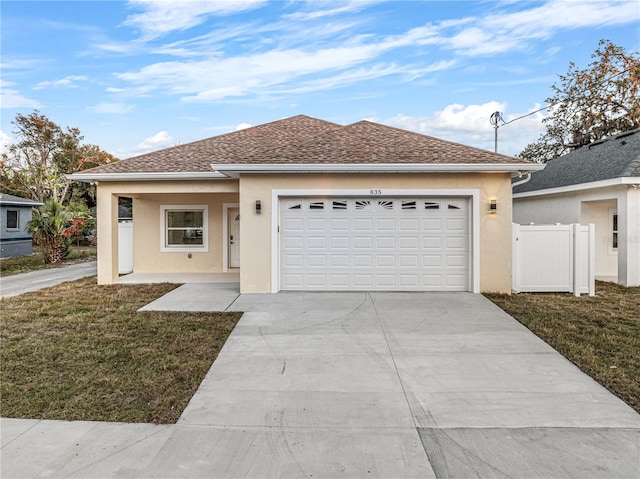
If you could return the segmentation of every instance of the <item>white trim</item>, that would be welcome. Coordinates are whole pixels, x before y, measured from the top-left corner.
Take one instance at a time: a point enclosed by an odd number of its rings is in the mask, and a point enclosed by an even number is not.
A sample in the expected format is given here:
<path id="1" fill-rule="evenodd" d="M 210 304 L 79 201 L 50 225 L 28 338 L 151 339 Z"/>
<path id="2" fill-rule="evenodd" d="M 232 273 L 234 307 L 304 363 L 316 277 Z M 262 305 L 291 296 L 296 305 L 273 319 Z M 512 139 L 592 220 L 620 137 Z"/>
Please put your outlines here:
<path id="1" fill-rule="evenodd" d="M 226 273 L 229 269 L 228 262 L 229 264 L 228 257 L 229 251 L 228 245 L 229 241 L 228 234 L 228 215 L 229 209 L 235 208 L 239 208 L 239 203 L 223 203 L 223 211 L 222 234 L 222 253 L 223 257 L 222 266 L 222 271 Z"/>
<path id="2" fill-rule="evenodd" d="M 582 183 L 560 187 L 517 193 L 512 194 L 514 199 L 521 198 L 557 194 L 600 188 L 623 185 L 635 185 L 640 184 L 640 177 L 618 177 L 594 182 Z"/>
<path id="3" fill-rule="evenodd" d="M 191 180 L 214 179 L 228 179 L 228 176 L 214 171 L 215 172 L 160 172 L 144 173 L 140 172 L 132 173 L 77 173 L 66 175 L 67 179 L 72 180 L 89 182 L 94 181 L 132 181 L 137 180 L 141 181 L 158 180 Z"/>
<path id="4" fill-rule="evenodd" d="M 279 274 L 280 270 L 279 257 L 279 204 L 282 197 L 348 196 L 359 197 L 398 197 L 407 196 L 416 197 L 467 197 L 471 199 L 472 214 L 471 221 L 472 240 L 471 244 L 472 266 L 471 271 L 470 290 L 474 293 L 480 293 L 480 220 L 479 189 L 378 189 L 374 190 L 366 189 L 319 189 L 315 190 L 305 189 L 273 189 L 271 197 L 271 293 L 277 293 L 280 289 Z"/>
<path id="5" fill-rule="evenodd" d="M 391 172 L 395 173 L 410 172 L 510 172 L 519 173 L 528 171 L 538 171 L 544 169 L 544 164 L 499 163 L 493 164 L 489 163 L 475 164 L 439 164 L 433 163 L 401 164 L 397 163 L 387 164 L 334 164 L 273 164 L 263 163 L 261 164 L 210 164 L 213 170 L 231 177 L 236 177 L 241 173 L 247 172 L 252 173 L 384 173 Z"/>
<path id="6" fill-rule="evenodd" d="M 160 205 L 160 252 L 181 253 L 195 253 L 193 252 L 206 253 L 209 251 L 209 243 L 208 239 L 209 235 L 208 216 L 208 205 Z M 201 246 L 188 245 L 180 246 L 176 245 L 168 246 L 166 244 L 166 229 L 165 225 L 166 211 L 169 210 L 190 211 L 203 210 L 203 245 Z"/>

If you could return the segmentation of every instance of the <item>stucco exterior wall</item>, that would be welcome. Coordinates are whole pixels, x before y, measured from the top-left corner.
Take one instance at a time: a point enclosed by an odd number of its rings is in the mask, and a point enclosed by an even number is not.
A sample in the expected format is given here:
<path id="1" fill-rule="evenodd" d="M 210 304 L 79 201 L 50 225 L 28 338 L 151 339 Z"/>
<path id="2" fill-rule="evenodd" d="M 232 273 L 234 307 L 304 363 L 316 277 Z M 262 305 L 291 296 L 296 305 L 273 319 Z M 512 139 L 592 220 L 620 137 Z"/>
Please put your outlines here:
<path id="1" fill-rule="evenodd" d="M 221 226 L 222 218 L 222 202 L 238 202 L 238 180 L 204 180 L 202 181 L 147 181 L 125 182 L 99 182 L 97 190 L 97 211 L 98 247 L 97 251 L 98 267 L 98 284 L 107 284 L 116 283 L 118 279 L 118 256 L 117 225 L 118 196 L 132 197 L 134 201 L 134 272 L 214 272 L 222 270 Z M 190 260 L 185 252 L 160 253 L 160 204 L 209 204 L 209 253 L 193 253 Z"/>
<path id="2" fill-rule="evenodd" d="M 429 190 L 438 189 L 475 189 L 479 190 L 480 272 L 480 290 L 484 292 L 502 292 L 507 293 L 511 291 L 511 182 L 509 173 L 494 174 L 486 173 L 471 174 L 308 174 L 272 175 L 241 175 L 240 186 L 241 244 L 240 248 L 241 262 L 241 293 L 266 293 L 272 290 L 271 277 L 272 249 L 271 214 L 276 210 L 272 204 L 272 189 L 289 189 L 306 190 L 309 195 L 313 190 L 380 189 L 384 197 L 384 190 L 397 189 Z M 497 200 L 497 214 L 489 216 L 488 205 L 491 199 Z M 262 214 L 255 214 L 255 200 L 261 200 Z"/>
<path id="3" fill-rule="evenodd" d="M 201 193 L 195 194 L 183 193 L 181 194 L 146 194 L 133 199 L 133 217 L 134 239 L 133 250 L 134 272 L 145 273 L 203 273 L 222 272 L 222 257 L 223 203 L 238 203 L 238 194 L 221 194 Z M 161 252 L 161 216 L 160 209 L 161 205 L 208 205 L 208 252 L 195 252 L 189 253 L 181 251 Z"/>

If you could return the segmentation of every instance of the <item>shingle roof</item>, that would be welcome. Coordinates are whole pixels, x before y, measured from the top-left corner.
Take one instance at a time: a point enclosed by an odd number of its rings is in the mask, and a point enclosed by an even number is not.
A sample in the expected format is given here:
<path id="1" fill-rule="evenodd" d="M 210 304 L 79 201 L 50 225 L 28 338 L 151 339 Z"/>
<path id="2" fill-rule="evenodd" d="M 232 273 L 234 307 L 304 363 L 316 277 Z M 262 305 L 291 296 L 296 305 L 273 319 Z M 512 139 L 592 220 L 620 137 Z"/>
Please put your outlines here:
<path id="1" fill-rule="evenodd" d="M 6 204 L 20 206 L 39 206 L 43 204 L 43 203 L 20 197 L 4 193 L 0 193 L 0 204 Z"/>
<path id="2" fill-rule="evenodd" d="M 640 129 L 638 129 L 595 142 L 548 162 L 544 170 L 532 173 L 531 180 L 514 188 L 514 193 L 520 193 L 581 184 L 621 177 L 640 177 Z"/>
<path id="3" fill-rule="evenodd" d="M 414 164 L 418 163 L 451 164 L 485 163 L 492 164 L 516 164 L 531 165 L 528 161 L 366 121 L 344 126 L 302 115 L 293 117 L 154 152 L 80 172 L 84 174 L 130 173 L 212 172 L 211 165 L 288 164 Z"/>

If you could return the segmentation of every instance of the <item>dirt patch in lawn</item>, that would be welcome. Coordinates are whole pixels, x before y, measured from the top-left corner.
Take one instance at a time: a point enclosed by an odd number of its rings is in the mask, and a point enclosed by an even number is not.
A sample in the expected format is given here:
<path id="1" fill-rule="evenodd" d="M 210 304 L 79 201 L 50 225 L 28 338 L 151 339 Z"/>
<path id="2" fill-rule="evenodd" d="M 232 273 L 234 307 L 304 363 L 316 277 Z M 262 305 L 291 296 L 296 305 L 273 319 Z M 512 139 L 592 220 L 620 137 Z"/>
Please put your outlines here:
<path id="1" fill-rule="evenodd" d="M 582 370 L 619 397 L 640 413 L 640 287 L 626 288 L 612 283 L 596 282 L 596 297 L 575 297 L 569 294 L 535 293 L 524 293 L 509 295 L 486 294 L 486 296 L 575 364 Z"/>
<path id="2" fill-rule="evenodd" d="M 203 313 L 135 312 L 139 308 L 177 287 L 169 284 L 96 286 L 96 278 L 89 278 L 2 300 L 0 359 L 1 381 L 1 412 L 2 417 L 49 419 L 168 423 L 175 423 L 199 385 L 242 313 Z"/>

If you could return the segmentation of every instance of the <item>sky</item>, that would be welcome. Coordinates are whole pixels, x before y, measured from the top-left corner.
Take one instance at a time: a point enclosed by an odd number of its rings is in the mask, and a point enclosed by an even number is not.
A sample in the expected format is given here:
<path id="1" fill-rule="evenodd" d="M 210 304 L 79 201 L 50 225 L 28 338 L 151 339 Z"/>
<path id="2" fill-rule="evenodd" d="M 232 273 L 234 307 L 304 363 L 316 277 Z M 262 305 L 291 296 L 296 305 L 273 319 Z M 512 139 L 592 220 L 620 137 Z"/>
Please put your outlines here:
<path id="1" fill-rule="evenodd" d="M 12 122 L 18 113 L 29 115 L 35 108 L 62 127 L 79 127 L 84 139 L 121 159 L 300 114 L 347 125 L 365 119 L 485 149 L 494 149 L 494 130 L 488 118 L 499 110 L 506 122 L 544 107 L 559 74 L 566 74 L 570 62 L 586 68 L 601 39 L 607 39 L 631 52 L 640 51 L 640 2 L 563 0 L 535 1 L 385 1 L 375 0 L 295 1 L 233 0 L 190 1 L 147 0 L 115 1 L 1 1 L 0 148 L 14 141 Z M 549 114 L 544 110 L 499 128 L 499 152 L 514 156 L 543 132 L 542 120 Z"/>

